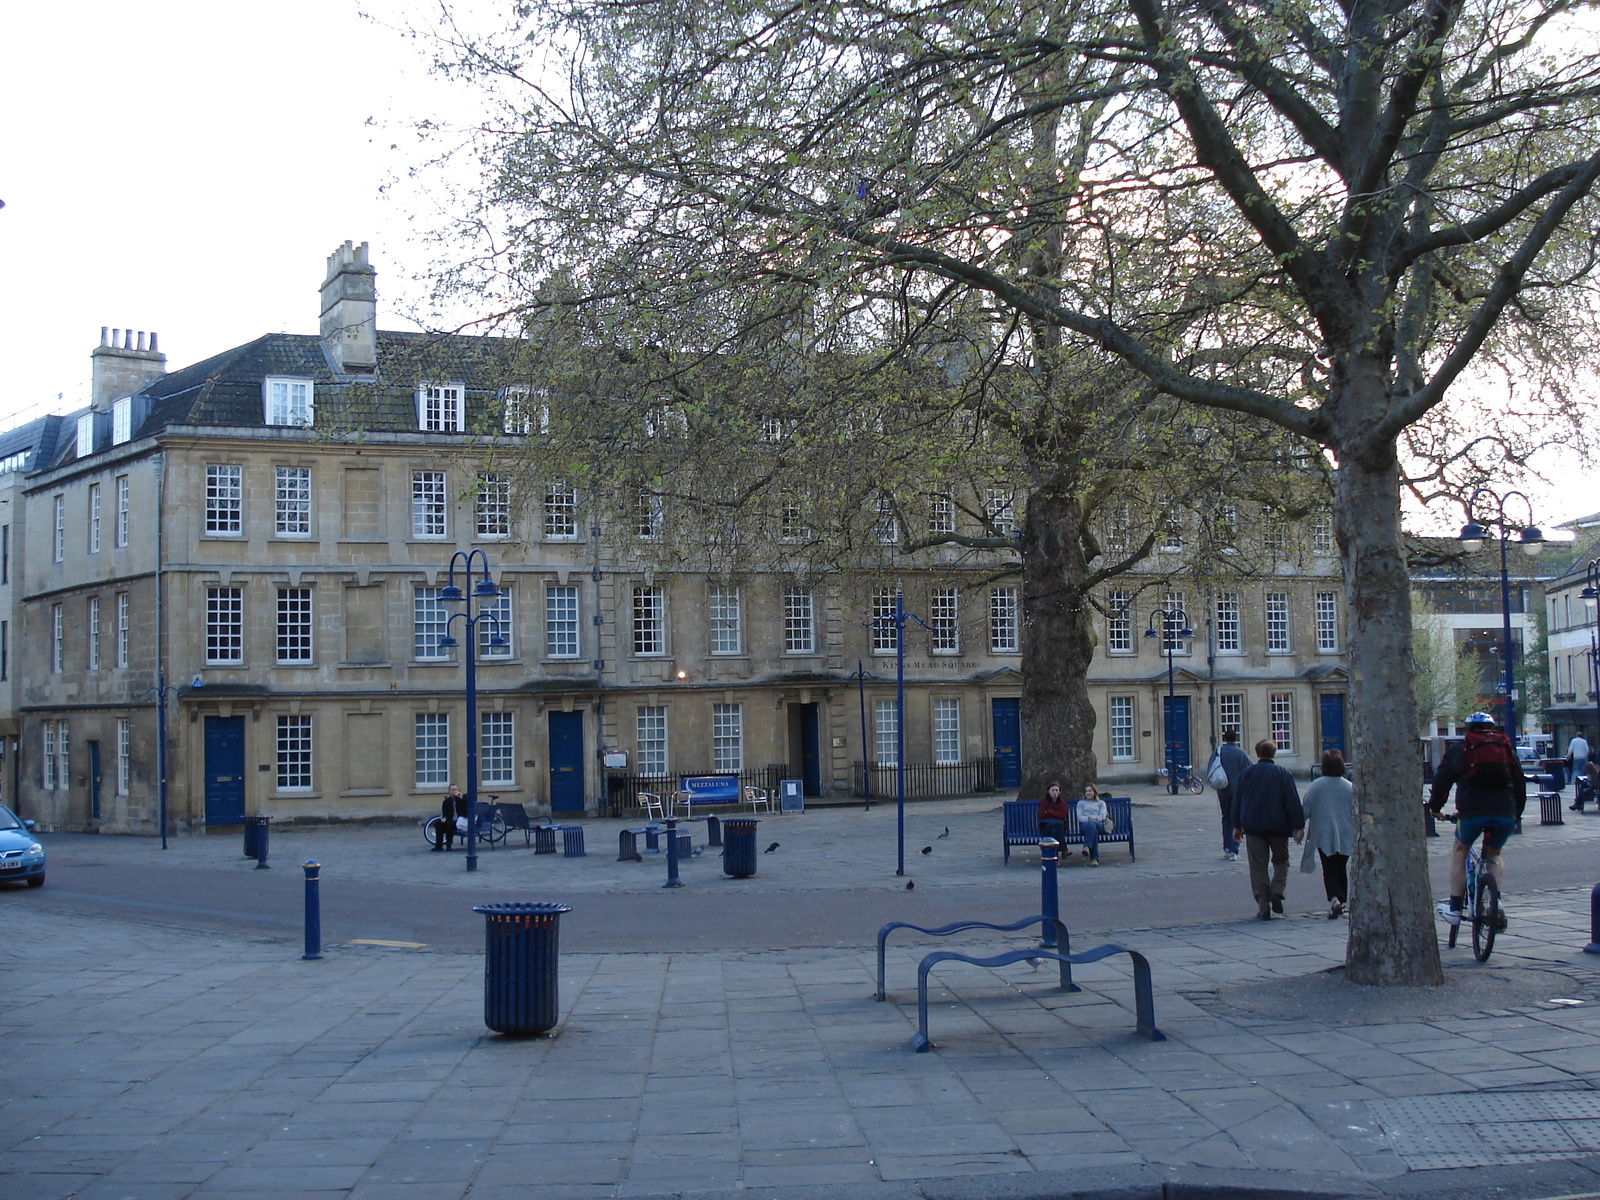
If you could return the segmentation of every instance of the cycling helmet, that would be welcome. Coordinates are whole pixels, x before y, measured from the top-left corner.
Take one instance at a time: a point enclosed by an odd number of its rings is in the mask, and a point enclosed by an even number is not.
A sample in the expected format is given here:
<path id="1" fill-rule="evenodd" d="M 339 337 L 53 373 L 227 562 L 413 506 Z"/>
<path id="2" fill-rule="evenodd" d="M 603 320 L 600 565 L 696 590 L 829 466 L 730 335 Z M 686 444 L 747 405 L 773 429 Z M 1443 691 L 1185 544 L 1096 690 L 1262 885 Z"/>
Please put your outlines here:
<path id="1" fill-rule="evenodd" d="M 1466 726 L 1483 725 L 1491 726 L 1495 724 L 1494 718 L 1490 715 L 1482 711 L 1471 714 L 1467 717 L 1465 722 Z"/>

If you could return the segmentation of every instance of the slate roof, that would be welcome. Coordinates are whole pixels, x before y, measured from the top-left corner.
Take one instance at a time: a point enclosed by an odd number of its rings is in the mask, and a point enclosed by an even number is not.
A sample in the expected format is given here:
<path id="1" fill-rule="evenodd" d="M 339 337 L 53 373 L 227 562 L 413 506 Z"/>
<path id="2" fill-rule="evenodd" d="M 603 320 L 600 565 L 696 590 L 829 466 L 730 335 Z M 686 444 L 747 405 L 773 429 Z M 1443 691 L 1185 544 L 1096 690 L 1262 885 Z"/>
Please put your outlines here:
<path id="1" fill-rule="evenodd" d="M 69 418 L 58 415 L 50 415 L 35 420 L 0 435 L 0 463 L 19 453 L 27 453 L 28 457 L 18 469 L 26 473 L 38 470 L 52 461 L 60 440 L 61 430 L 68 426 Z"/>
<path id="2" fill-rule="evenodd" d="M 494 403 L 500 389 L 514 378 L 517 356 L 525 344 L 513 339 L 378 331 L 378 370 L 365 374 L 338 374 L 316 335 L 272 333 L 154 380 L 135 395 L 149 406 L 133 435 L 142 438 L 175 426 L 247 427 L 264 425 L 262 380 L 275 375 L 312 379 L 318 428 L 330 430 L 416 432 L 415 394 L 421 382 L 463 384 L 466 390 L 468 430 L 498 430 L 498 411 Z"/>

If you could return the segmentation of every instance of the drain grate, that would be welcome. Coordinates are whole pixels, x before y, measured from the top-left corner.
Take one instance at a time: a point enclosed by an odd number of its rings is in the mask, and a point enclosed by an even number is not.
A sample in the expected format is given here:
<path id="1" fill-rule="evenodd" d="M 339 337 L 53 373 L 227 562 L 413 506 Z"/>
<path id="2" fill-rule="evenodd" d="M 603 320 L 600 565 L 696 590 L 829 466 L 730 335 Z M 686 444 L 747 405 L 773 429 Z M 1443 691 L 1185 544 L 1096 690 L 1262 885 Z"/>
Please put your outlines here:
<path id="1" fill-rule="evenodd" d="M 1391 1147 L 1415 1170 L 1479 1166 L 1569 1157 L 1593 1149 L 1600 1140 L 1600 1092 L 1525 1092 L 1412 1097 L 1368 1102 L 1369 1112 L 1385 1132 Z"/>

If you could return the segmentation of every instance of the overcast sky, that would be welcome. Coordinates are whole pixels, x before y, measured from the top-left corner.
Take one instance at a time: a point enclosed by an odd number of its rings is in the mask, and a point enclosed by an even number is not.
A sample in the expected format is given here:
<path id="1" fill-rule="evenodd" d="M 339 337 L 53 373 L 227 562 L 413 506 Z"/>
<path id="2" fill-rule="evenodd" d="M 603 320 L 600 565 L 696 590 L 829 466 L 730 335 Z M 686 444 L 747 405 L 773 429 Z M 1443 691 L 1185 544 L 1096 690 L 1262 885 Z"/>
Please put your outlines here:
<path id="1" fill-rule="evenodd" d="M 463 116 L 471 101 L 429 76 L 415 42 L 359 16 L 352 0 L 281 0 L 270 6 L 219 4 L 212 0 L 151 0 L 139 6 L 82 0 L 12 7 L 0 53 L 0 201 L 0 345 L 9 364 L 0 398 L 0 427 L 19 417 L 79 407 L 86 399 L 91 354 L 102 326 L 157 332 L 173 370 L 271 331 L 315 333 L 326 256 L 344 240 L 370 241 L 378 276 L 380 326 L 395 329 L 425 302 L 426 288 L 415 279 L 430 259 L 414 228 L 431 224 L 419 193 L 403 184 L 389 197 L 380 191 L 418 157 L 407 131 L 417 117 Z M 1550 461 L 1543 469 L 1560 481 L 1550 488 L 1531 485 L 1543 525 L 1600 510 L 1593 454 L 1587 463 Z M 374 0 L 370 6 L 398 26 L 407 0 Z"/>

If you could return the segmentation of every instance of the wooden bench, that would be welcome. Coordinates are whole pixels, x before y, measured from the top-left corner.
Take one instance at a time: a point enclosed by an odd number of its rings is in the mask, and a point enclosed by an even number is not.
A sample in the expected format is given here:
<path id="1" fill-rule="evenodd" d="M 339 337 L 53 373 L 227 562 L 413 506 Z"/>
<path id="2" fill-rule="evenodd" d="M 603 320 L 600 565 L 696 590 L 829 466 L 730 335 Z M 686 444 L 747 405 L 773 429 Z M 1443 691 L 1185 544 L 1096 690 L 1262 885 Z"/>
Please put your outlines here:
<path id="1" fill-rule="evenodd" d="M 1038 802 L 1029 800 L 1003 801 L 1003 861 L 1008 864 L 1010 849 L 1014 846 L 1037 846 L 1040 839 L 1037 818 Z M 1113 832 L 1100 834 L 1099 845 L 1127 843 L 1130 853 L 1130 861 L 1136 861 L 1131 798 L 1103 797 L 1114 824 Z M 1069 801 L 1064 846 L 1085 844 L 1085 839 L 1078 828 L 1075 803 Z"/>

